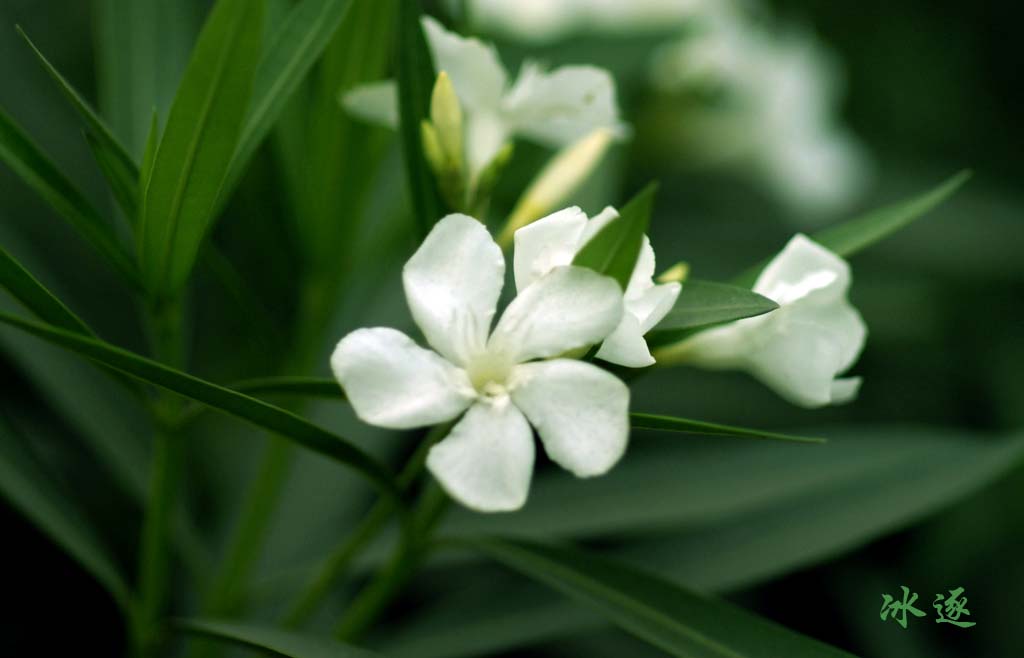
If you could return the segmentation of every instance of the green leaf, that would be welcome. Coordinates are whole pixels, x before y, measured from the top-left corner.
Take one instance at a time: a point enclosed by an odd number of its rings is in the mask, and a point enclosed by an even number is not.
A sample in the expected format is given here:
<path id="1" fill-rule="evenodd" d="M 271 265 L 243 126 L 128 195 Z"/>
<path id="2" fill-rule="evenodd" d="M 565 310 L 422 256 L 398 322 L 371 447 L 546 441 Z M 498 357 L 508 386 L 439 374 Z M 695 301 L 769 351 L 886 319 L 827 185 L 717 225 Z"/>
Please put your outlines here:
<path id="1" fill-rule="evenodd" d="M 917 196 L 870 212 L 864 215 L 812 234 L 811 239 L 844 258 L 851 256 L 881 240 L 923 216 L 949 198 L 972 177 L 972 171 L 965 170 L 956 174 L 934 188 Z M 767 264 L 766 260 L 737 277 L 736 283 L 750 287 Z"/>
<path id="2" fill-rule="evenodd" d="M 660 450 L 655 443 L 635 444 L 621 464 L 603 478 L 582 482 L 554 474 L 536 477 L 526 508 L 499 518 L 454 509 L 443 529 L 460 537 L 497 533 L 547 540 L 559 538 L 633 537 L 614 555 L 658 572 L 674 582 L 699 591 L 727 592 L 749 587 L 849 551 L 916 522 L 996 481 L 1024 463 L 1024 433 L 1000 439 L 939 429 L 879 426 L 827 431 L 829 444 L 813 450 L 793 445 L 699 443 L 673 443 Z M 432 606 L 381 646 L 390 654 L 423 658 L 485 654 L 587 630 L 601 624 L 599 619 L 562 602 L 553 602 L 539 589 L 499 582 L 492 586 L 479 576 L 480 587 Z M 458 627 L 448 633 L 446 621 Z M 448 577 L 462 582 L 457 571 Z"/>
<path id="3" fill-rule="evenodd" d="M 291 10 L 270 41 L 256 71 L 251 101 L 225 188 L 228 195 L 241 177 L 251 158 L 265 138 L 310 70 L 317 61 L 347 15 L 351 14 L 353 4 L 363 4 L 363 0 L 304 0 Z M 364 50 L 353 47 L 348 53 L 349 59 L 358 60 L 364 59 Z M 382 41 L 380 33 L 372 32 L 368 35 Z M 376 0 L 376 4 L 385 4 Z"/>
<path id="4" fill-rule="evenodd" d="M 75 334 L 65 330 L 26 320 L 0 312 L 0 321 L 87 357 L 103 365 L 114 368 L 141 380 L 159 386 L 265 429 L 270 430 L 307 448 L 350 466 L 370 479 L 385 492 L 398 496 L 398 488 L 388 469 L 347 441 L 287 411 L 237 392 L 203 380 L 96 339 Z"/>
<path id="5" fill-rule="evenodd" d="M 137 203 L 138 169 L 131 157 L 103 121 L 85 100 L 56 69 L 35 45 L 20 26 L 16 26 L 18 33 L 22 36 L 47 72 L 83 121 L 87 129 L 85 135 L 94 156 L 111 188 L 117 202 L 130 220 L 134 222 Z"/>
<path id="6" fill-rule="evenodd" d="M 130 284 L 138 285 L 138 272 L 131 257 L 118 240 L 112 228 L 79 191 L 54 165 L 7 114 L 0 110 L 0 159 L 7 163 L 22 180 L 38 194 L 84 238 L 88 241 L 107 262 Z"/>
<path id="7" fill-rule="evenodd" d="M 311 397 L 320 397 L 342 401 L 346 398 L 344 392 L 336 381 L 328 378 L 306 377 L 267 377 L 240 381 L 229 385 L 232 390 L 253 394 L 281 394 Z"/>
<path id="8" fill-rule="evenodd" d="M 327 637 L 308 635 L 285 631 L 276 628 L 229 622 L 201 619 L 182 619 L 173 621 L 174 628 L 187 633 L 209 637 L 256 650 L 274 656 L 285 658 L 372 658 L 378 655 L 365 650 L 341 643 Z"/>
<path id="9" fill-rule="evenodd" d="M 132 596 L 129 588 L 109 554 L 74 505 L 74 498 L 61 492 L 24 447 L 25 437 L 18 435 L 5 418 L 0 417 L 0 490 L 10 503 L 60 546 L 102 585 L 124 611 L 130 610 Z"/>
<path id="10" fill-rule="evenodd" d="M 715 436 L 723 436 L 744 438 L 767 439 L 791 442 L 821 444 L 827 441 L 821 438 L 805 437 L 730 426 L 669 416 L 640 413 L 630 413 L 631 428 Z"/>
<path id="11" fill-rule="evenodd" d="M 421 122 L 429 117 L 429 105 L 436 74 L 432 56 L 426 42 L 421 23 L 421 8 L 419 0 L 399 0 L 398 17 L 398 35 L 396 42 L 397 82 L 400 124 L 399 129 L 413 210 L 417 219 L 420 236 L 424 237 L 442 214 L 442 207 L 433 176 L 425 158 L 421 138 Z"/>
<path id="12" fill-rule="evenodd" d="M 200 246 L 214 218 L 248 105 L 261 44 L 263 3 L 249 0 L 218 0 L 201 33 L 172 106 L 154 161 L 146 192 L 139 235 L 140 265 L 147 291 L 157 296 L 173 296 L 186 281 L 197 257 Z"/>
<path id="13" fill-rule="evenodd" d="M 526 542 L 489 539 L 469 542 L 471 546 L 508 567 L 558 590 L 574 600 L 594 608 L 609 621 L 674 656 L 712 658 L 852 658 L 852 655 L 791 631 L 726 603 L 694 594 L 674 584 L 628 565 L 577 550 Z"/>
<path id="14" fill-rule="evenodd" d="M 680 340 L 695 329 L 765 314 L 779 308 L 775 302 L 746 288 L 733 285 L 697 280 L 688 280 L 683 283 L 682 288 L 673 308 L 653 330 L 648 340 L 656 344 L 663 344 Z"/>
<path id="15" fill-rule="evenodd" d="M 627 287 L 634 268 L 639 257 L 644 235 L 648 227 L 657 185 L 652 183 L 647 186 L 623 207 L 618 218 L 610 222 L 586 243 L 578 252 L 572 261 L 574 265 L 586 267 L 615 279 L 624 291 Z"/>
<path id="16" fill-rule="evenodd" d="M 28 309 L 38 317 L 51 325 L 87 335 L 94 335 L 91 329 L 76 315 L 46 288 L 4 249 L 0 246 L 0 284 L 5 288 Z"/>

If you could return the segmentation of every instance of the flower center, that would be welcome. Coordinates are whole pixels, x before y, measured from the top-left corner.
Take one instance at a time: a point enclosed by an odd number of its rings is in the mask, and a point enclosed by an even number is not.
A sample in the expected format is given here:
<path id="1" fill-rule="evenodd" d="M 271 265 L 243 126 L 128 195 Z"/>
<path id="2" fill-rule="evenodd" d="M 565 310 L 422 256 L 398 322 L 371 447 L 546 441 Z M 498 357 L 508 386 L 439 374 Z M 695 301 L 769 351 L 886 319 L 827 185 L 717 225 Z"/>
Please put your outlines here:
<path id="1" fill-rule="evenodd" d="M 490 398 L 499 397 L 508 393 L 508 379 L 514 365 L 510 359 L 499 353 L 484 352 L 470 361 L 467 366 L 466 371 L 473 386 L 479 395 Z"/>

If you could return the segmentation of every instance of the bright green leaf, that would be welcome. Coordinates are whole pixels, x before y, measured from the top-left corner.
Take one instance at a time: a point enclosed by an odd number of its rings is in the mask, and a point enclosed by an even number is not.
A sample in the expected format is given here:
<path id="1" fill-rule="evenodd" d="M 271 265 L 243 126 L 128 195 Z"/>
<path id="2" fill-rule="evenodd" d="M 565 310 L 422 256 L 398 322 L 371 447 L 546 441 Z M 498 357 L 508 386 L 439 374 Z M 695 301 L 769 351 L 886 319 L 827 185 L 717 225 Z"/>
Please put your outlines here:
<path id="1" fill-rule="evenodd" d="M 338 642 L 328 637 L 308 635 L 285 631 L 276 628 L 239 623 L 201 619 L 183 619 L 173 622 L 174 627 L 183 632 L 213 638 L 283 658 L 372 658 L 378 655 L 371 652 Z"/>
<path id="2" fill-rule="evenodd" d="M 624 291 L 627 287 L 634 268 L 639 257 L 643 239 L 648 227 L 657 185 L 652 183 L 647 186 L 623 207 L 618 218 L 610 222 L 588 241 L 577 253 L 573 260 L 574 265 L 586 267 L 615 279 Z"/>
<path id="3" fill-rule="evenodd" d="M 41 469 L 23 445 L 26 438 L 17 434 L 5 418 L 0 418 L 0 490 L 10 503 L 59 545 L 101 584 L 110 593 L 121 608 L 126 611 L 131 607 L 131 592 L 110 555 L 74 505 L 72 496 L 60 492 L 50 478 Z"/>
<path id="4" fill-rule="evenodd" d="M 429 105 L 436 74 L 432 57 L 421 26 L 421 8 L 419 0 L 399 0 L 398 17 L 398 36 L 396 40 L 397 81 L 400 123 L 399 131 L 402 144 L 413 211 L 417 219 L 420 235 L 424 237 L 436 221 L 442 217 L 442 207 L 432 173 L 425 159 L 421 138 L 421 123 L 429 117 Z"/>
<path id="5" fill-rule="evenodd" d="M 128 251 L 122 247 L 112 228 L 82 194 L 54 165 L 6 113 L 0 111 L 0 159 L 7 163 L 22 180 L 38 194 L 81 235 L 85 238 L 126 281 L 133 285 L 138 283 L 137 269 Z"/>
<path id="6" fill-rule="evenodd" d="M 246 0 L 218 0 L 201 33 L 172 106 L 154 161 L 146 192 L 139 233 L 140 267 L 147 290 L 158 297 L 174 295 L 187 280 L 217 209 L 248 105 L 261 44 L 263 3 Z"/>
<path id="7" fill-rule="evenodd" d="M 347 441 L 287 411 L 242 394 L 206 381 L 98 340 L 46 325 L 29 321 L 0 312 L 0 322 L 16 327 L 45 340 L 83 355 L 99 363 L 184 396 L 262 428 L 270 430 L 307 448 L 350 466 L 370 479 L 386 492 L 397 495 L 398 489 L 389 470 Z"/>
<path id="8" fill-rule="evenodd" d="M 791 631 L 726 603 L 694 594 L 672 583 L 628 565 L 581 551 L 526 542 L 489 539 L 468 542 L 471 546 L 508 567 L 558 590 L 574 600 L 594 608 L 609 621 L 674 656 L 712 658 L 851 658 L 852 655 Z"/>
<path id="9" fill-rule="evenodd" d="M 679 295 L 672 309 L 652 331 L 656 333 L 650 339 L 669 341 L 678 340 L 680 334 L 697 328 L 765 314 L 779 308 L 775 302 L 746 288 L 733 285 L 689 279 L 683 283 Z"/>
<path id="10" fill-rule="evenodd" d="M 802 443 L 824 443 L 825 439 L 791 435 L 730 426 L 707 422 L 675 417 L 642 413 L 630 413 L 630 421 L 632 429 L 641 429 L 704 435 L 709 436 L 723 436 L 745 438 L 766 439 Z"/>

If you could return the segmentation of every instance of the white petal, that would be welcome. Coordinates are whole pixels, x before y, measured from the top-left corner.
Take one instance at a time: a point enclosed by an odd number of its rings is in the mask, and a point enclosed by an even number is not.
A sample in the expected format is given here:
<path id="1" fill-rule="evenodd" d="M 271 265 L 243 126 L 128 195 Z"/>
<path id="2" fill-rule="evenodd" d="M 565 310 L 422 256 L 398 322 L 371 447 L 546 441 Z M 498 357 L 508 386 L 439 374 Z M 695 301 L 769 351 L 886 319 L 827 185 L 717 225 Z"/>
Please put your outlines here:
<path id="1" fill-rule="evenodd" d="M 633 314 L 639 320 L 642 333 L 646 334 L 663 319 L 673 307 L 681 291 L 681 284 L 677 282 L 655 285 L 635 297 L 626 297 L 626 307 L 628 312 Z"/>
<path id="2" fill-rule="evenodd" d="M 596 357 L 608 362 L 628 367 L 637 368 L 646 367 L 654 364 L 655 360 L 649 350 L 639 323 L 636 317 L 626 310 L 618 327 L 605 339 L 597 353 Z"/>
<path id="3" fill-rule="evenodd" d="M 831 404 L 836 405 L 845 404 L 854 400 L 857 396 L 863 379 L 859 377 L 849 377 L 847 378 L 840 378 L 833 381 L 831 389 Z"/>
<path id="4" fill-rule="evenodd" d="M 523 68 L 517 81 L 503 102 L 504 113 L 519 134 L 547 145 L 555 147 L 570 144 L 598 128 L 605 127 L 621 130 L 613 80 L 606 70 L 589 66 L 565 66 L 548 73 L 533 65 L 527 64 Z"/>
<path id="5" fill-rule="evenodd" d="M 551 214 L 517 230 L 514 234 L 514 264 L 515 280 L 517 291 L 521 291 L 555 267 L 571 264 L 581 240 L 582 235 L 587 223 L 587 216 L 577 207 L 570 207 Z"/>
<path id="6" fill-rule="evenodd" d="M 433 18 L 426 16 L 421 20 L 437 71 L 444 71 L 449 75 L 461 102 L 471 110 L 497 110 L 507 82 L 507 75 L 493 46 L 487 45 L 475 38 L 465 38 L 447 30 Z"/>
<path id="7" fill-rule="evenodd" d="M 345 94 L 342 99 L 343 106 L 352 115 L 364 120 L 397 129 L 399 122 L 397 95 L 397 86 L 392 80 L 369 83 L 354 88 Z"/>
<path id="8" fill-rule="evenodd" d="M 472 113 L 466 116 L 465 150 L 471 176 L 475 176 L 488 166 L 510 137 L 510 131 L 502 117 L 495 112 L 484 110 Z"/>
<path id="9" fill-rule="evenodd" d="M 473 405 L 445 439 L 430 449 L 426 462 L 429 469 L 450 496 L 467 507 L 482 512 L 512 511 L 522 507 L 526 500 L 532 473 L 535 453 L 532 435 L 528 424 L 522 413 L 506 399 L 501 403 L 482 402 Z"/>
<path id="10" fill-rule="evenodd" d="M 850 283 L 849 265 L 837 255 L 801 234 L 796 234 L 785 247 L 764 269 L 752 289 L 781 305 L 789 304 L 796 300 L 812 295 L 836 298 L 845 295 Z"/>
<path id="11" fill-rule="evenodd" d="M 465 215 L 452 214 L 437 223 L 419 248 L 403 268 L 403 279 L 407 300 L 413 317 L 431 346 L 453 363 L 464 365 L 470 357 L 483 350 L 503 283 L 505 263 L 500 248 L 496 245 L 485 227 L 478 221 Z"/>
<path id="12" fill-rule="evenodd" d="M 369 328 L 353 331 L 339 342 L 331 357 L 332 369 L 358 417 L 367 423 L 382 427 L 401 429 L 431 425 L 453 419 L 465 410 L 475 396 L 465 372 L 455 367 L 433 352 L 420 347 L 399 331 L 387 328 Z"/>
<path id="13" fill-rule="evenodd" d="M 581 478 L 606 473 L 624 453 L 628 440 L 629 389 L 620 379 L 594 365 L 570 359 L 557 359 L 517 366 L 514 376 L 513 400 L 537 430 L 549 458 Z"/>
<path id="14" fill-rule="evenodd" d="M 584 245 L 609 223 L 620 216 L 615 207 L 607 206 L 600 213 L 589 220 L 580 242 L 580 248 Z"/>
<path id="15" fill-rule="evenodd" d="M 556 356 L 564 352 L 600 342 L 619 324 L 623 311 L 621 290 L 613 279 L 600 275 L 590 269 L 573 266 L 560 266 L 543 276 L 519 294 L 506 309 L 488 343 L 488 349 L 508 355 L 515 362 Z"/>

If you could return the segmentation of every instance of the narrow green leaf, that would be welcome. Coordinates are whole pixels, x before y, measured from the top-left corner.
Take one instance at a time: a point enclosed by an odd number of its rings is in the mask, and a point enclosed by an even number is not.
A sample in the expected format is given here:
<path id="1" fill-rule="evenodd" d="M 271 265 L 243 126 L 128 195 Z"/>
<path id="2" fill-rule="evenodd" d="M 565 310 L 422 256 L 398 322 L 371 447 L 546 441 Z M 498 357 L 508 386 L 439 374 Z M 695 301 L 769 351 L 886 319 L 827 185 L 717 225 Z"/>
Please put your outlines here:
<path id="1" fill-rule="evenodd" d="M 92 331 L 87 325 L 44 286 L 4 249 L 0 246 L 0 284 L 5 288 L 28 309 L 38 317 L 51 325 L 86 335 L 93 335 Z"/>
<path id="2" fill-rule="evenodd" d="M 425 236 L 435 222 L 441 218 L 442 206 L 433 176 L 425 158 L 421 138 L 421 122 L 429 117 L 430 98 L 436 74 L 432 56 L 426 42 L 421 23 L 422 12 L 419 0 L 399 0 L 398 15 L 398 35 L 396 42 L 397 81 L 400 123 L 399 130 L 404 156 L 412 207 L 418 222 L 420 237 Z"/>
<path id="3" fill-rule="evenodd" d="M 336 381 L 328 378 L 306 377 L 269 377 L 245 380 L 231 384 L 230 388 L 237 391 L 252 394 L 282 394 L 333 399 L 341 401 L 345 398 L 344 392 Z"/>
<path id="4" fill-rule="evenodd" d="M 52 343 L 76 352 L 97 362 L 206 405 L 262 428 L 270 430 L 307 448 L 350 466 L 367 477 L 387 493 L 398 495 L 398 488 L 388 469 L 347 441 L 287 411 L 237 392 L 203 380 L 96 339 L 83 336 L 50 326 L 26 320 L 0 312 L 0 322 L 13 326 Z"/>
<path id="5" fill-rule="evenodd" d="M 134 221 L 137 189 L 138 170 L 132 158 L 89 104 L 56 69 L 36 46 L 20 26 L 15 26 L 18 32 L 28 44 L 44 69 L 54 81 L 86 126 L 86 139 L 119 205 L 128 217 Z"/>
<path id="6" fill-rule="evenodd" d="M 328 637 L 315 636 L 285 631 L 276 628 L 231 622 L 201 619 L 182 619 L 173 621 L 173 626 L 182 632 L 209 637 L 256 650 L 274 656 L 285 658 L 372 658 L 378 654 L 338 642 Z"/>
<path id="7" fill-rule="evenodd" d="M 106 589 L 126 613 L 131 607 L 131 591 L 106 549 L 74 506 L 74 498 L 60 492 L 23 446 L 26 437 L 18 435 L 5 418 L 0 418 L 0 490 L 9 502 L 59 545 Z"/>
<path id="8" fill-rule="evenodd" d="M 640 413 L 630 413 L 631 428 L 716 436 L 723 436 L 745 438 L 766 439 L 802 443 L 811 443 L 818 444 L 825 443 L 826 439 L 810 437 L 804 437 L 730 426 L 669 416 Z"/>
<path id="9" fill-rule="evenodd" d="M 746 288 L 733 285 L 699 280 L 687 280 L 683 284 L 679 295 L 672 309 L 654 329 L 655 332 L 673 333 L 696 328 L 765 314 L 779 308 L 775 302 Z"/>
<path id="10" fill-rule="evenodd" d="M 84 238 L 88 241 L 109 264 L 130 284 L 138 285 L 138 273 L 132 258 L 117 239 L 112 228 L 77 189 L 42 152 L 7 114 L 0 110 L 0 159 L 7 163 L 22 180 L 38 194 Z"/>
<path id="11" fill-rule="evenodd" d="M 724 602 L 696 595 L 672 583 L 628 565 L 581 551 L 526 542 L 489 539 L 469 542 L 471 546 L 520 573 L 554 588 L 576 601 L 592 607 L 614 624 L 674 656 L 713 658 L 853 658 L 850 654 L 789 630 Z"/>
<path id="12" fill-rule="evenodd" d="M 997 480 L 1024 463 L 1024 433 L 1000 439 L 933 428 L 896 427 L 829 430 L 829 444 L 813 451 L 792 445 L 697 443 L 678 443 L 638 454 L 635 448 L 608 476 L 585 482 L 542 474 L 532 486 L 526 509 L 499 518 L 454 510 L 443 528 L 461 537 L 501 532 L 527 538 L 586 538 L 632 534 L 633 540 L 615 552 L 616 556 L 658 572 L 674 582 L 702 592 L 727 592 L 749 587 L 853 549 L 913 524 Z M 488 654 L 600 626 L 600 619 L 563 602 L 553 602 L 541 589 L 500 582 L 453 595 L 395 632 L 381 647 L 391 655 L 434 658 Z M 461 583 L 457 572 L 449 577 Z"/>
<path id="13" fill-rule="evenodd" d="M 291 10 L 270 41 L 256 71 L 252 94 L 252 99 L 232 162 L 223 197 L 228 197 L 241 177 L 251 158 L 265 138 L 310 70 L 319 58 L 353 5 L 363 0 L 304 0 Z M 364 50 L 353 48 L 348 54 L 352 60 L 361 60 L 366 56 Z M 373 38 L 381 39 L 382 35 L 374 33 Z"/>
<path id="14" fill-rule="evenodd" d="M 261 44 L 263 3 L 249 0 L 218 0 L 201 33 L 172 106 L 155 158 L 144 201 L 139 242 L 141 271 L 148 291 L 158 296 L 174 295 L 186 281 L 215 214 L 248 105 Z"/>
<path id="15" fill-rule="evenodd" d="M 150 126 L 146 139 L 141 168 L 138 177 L 138 189 L 137 198 L 140 203 L 144 203 L 152 176 L 153 169 L 160 143 L 160 126 L 157 112 L 154 108 L 151 115 Z M 136 208 L 134 223 L 141 223 L 144 211 L 140 204 Z"/>
<path id="16" fill-rule="evenodd" d="M 573 258 L 573 265 L 587 267 L 616 280 L 625 291 L 640 253 L 643 239 L 648 227 L 657 185 L 652 183 L 647 186 L 622 208 L 619 218 L 610 222 L 586 243 Z"/>
<path id="17" fill-rule="evenodd" d="M 964 170 L 954 175 L 936 187 L 917 196 L 873 211 L 835 226 L 818 231 L 809 237 L 843 258 L 849 257 L 870 246 L 920 218 L 948 199 L 972 177 L 972 171 Z M 750 287 L 767 264 L 767 259 L 736 278 L 736 283 Z"/>

